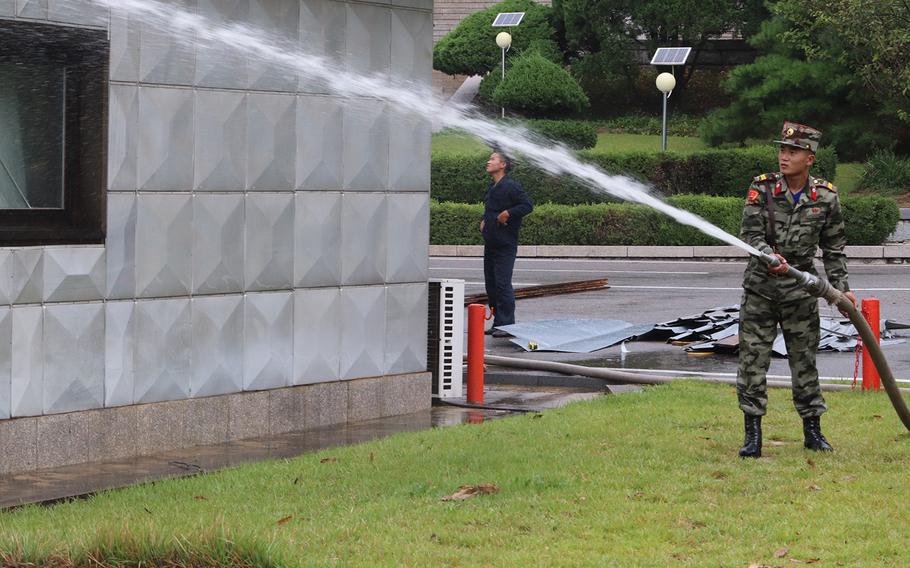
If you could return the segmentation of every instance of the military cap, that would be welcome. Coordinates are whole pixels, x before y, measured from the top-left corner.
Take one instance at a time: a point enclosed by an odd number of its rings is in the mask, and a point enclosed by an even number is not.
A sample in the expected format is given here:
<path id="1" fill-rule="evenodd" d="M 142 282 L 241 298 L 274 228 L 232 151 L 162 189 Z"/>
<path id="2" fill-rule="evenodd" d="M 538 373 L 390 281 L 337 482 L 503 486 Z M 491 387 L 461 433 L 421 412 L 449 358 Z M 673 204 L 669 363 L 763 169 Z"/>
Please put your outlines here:
<path id="1" fill-rule="evenodd" d="M 774 142 L 780 144 L 808 150 L 814 153 L 818 152 L 817 151 L 822 133 L 817 129 L 797 123 L 791 122 L 785 122 L 782 129 L 781 136 L 781 140 L 775 140 Z"/>

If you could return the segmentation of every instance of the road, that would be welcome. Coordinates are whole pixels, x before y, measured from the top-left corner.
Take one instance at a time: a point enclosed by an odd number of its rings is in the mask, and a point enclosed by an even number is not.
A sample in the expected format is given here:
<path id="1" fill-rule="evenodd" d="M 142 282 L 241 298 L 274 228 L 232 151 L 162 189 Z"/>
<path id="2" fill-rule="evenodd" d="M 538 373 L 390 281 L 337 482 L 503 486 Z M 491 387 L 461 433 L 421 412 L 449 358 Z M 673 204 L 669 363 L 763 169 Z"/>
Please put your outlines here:
<path id="1" fill-rule="evenodd" d="M 589 318 L 620 319 L 636 324 L 665 322 L 685 315 L 697 314 L 714 307 L 738 304 L 742 295 L 741 280 L 745 262 L 646 261 L 586 259 L 518 259 L 513 278 L 515 287 L 608 277 L 610 289 L 518 301 L 516 312 L 518 320 Z M 701 357 L 689 356 L 680 348 L 656 342 L 637 342 L 628 344 L 629 353 L 622 355 L 616 346 L 589 355 L 542 353 L 526 353 L 505 340 L 488 338 L 487 345 L 495 354 L 554 360 L 596 360 L 608 366 L 733 374 L 736 369 L 736 357 L 720 355 Z M 910 323 L 910 265 L 850 263 L 850 284 L 859 298 L 876 297 L 881 301 L 881 318 Z M 482 258 L 434 257 L 430 259 L 430 278 L 458 278 L 466 281 L 466 295 L 483 291 Z M 853 378 L 855 358 L 852 353 L 823 353 L 819 354 L 819 368 L 822 377 Z M 887 346 L 884 351 L 896 378 L 910 380 L 910 336 L 905 343 Z M 770 375 L 790 376 L 786 359 L 773 359 Z M 821 315 L 836 315 L 834 310 L 821 301 Z"/>

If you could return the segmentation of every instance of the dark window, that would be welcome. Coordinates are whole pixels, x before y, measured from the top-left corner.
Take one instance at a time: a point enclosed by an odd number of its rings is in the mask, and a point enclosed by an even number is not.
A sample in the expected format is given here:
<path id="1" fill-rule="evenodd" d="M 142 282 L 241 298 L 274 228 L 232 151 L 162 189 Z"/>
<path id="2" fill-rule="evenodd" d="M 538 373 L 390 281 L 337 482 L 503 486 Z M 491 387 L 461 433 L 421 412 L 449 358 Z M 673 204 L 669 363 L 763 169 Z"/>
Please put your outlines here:
<path id="1" fill-rule="evenodd" d="M 107 124 L 108 37 L 105 31 L 4 20 L 0 20 L 0 246 L 16 245 L 102 243 L 105 231 Z"/>

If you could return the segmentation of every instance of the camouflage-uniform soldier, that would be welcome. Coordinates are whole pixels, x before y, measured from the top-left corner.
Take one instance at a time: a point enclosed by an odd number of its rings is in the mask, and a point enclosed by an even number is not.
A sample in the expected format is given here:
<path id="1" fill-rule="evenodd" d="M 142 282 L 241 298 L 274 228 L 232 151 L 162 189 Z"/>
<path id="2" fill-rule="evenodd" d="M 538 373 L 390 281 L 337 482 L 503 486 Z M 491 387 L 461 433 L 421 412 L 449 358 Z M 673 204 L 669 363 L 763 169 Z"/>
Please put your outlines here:
<path id="1" fill-rule="evenodd" d="M 808 126 L 785 122 L 781 136 L 779 156 L 780 172 L 756 176 L 748 191 L 740 238 L 755 248 L 778 257 L 783 266 L 771 269 L 758 258 L 752 257 L 745 271 L 743 284 L 744 290 L 740 311 L 740 350 L 737 386 L 739 405 L 744 413 L 745 441 L 739 455 L 743 457 L 761 457 L 761 419 L 767 408 L 766 377 L 778 324 L 782 329 L 788 353 L 794 404 L 803 421 L 805 448 L 829 452 L 833 449 L 821 433 L 819 416 L 827 410 L 819 385 L 816 357 L 819 339 L 819 321 L 818 300 L 800 287 L 793 279 L 782 277 L 788 262 L 799 270 L 816 274 L 813 260 L 817 247 L 821 248 L 826 275 L 833 286 L 844 293 L 855 303 L 855 297 L 849 290 L 844 249 L 846 242 L 842 212 L 835 187 L 828 181 L 810 176 L 809 169 L 814 162 L 821 132 Z"/>

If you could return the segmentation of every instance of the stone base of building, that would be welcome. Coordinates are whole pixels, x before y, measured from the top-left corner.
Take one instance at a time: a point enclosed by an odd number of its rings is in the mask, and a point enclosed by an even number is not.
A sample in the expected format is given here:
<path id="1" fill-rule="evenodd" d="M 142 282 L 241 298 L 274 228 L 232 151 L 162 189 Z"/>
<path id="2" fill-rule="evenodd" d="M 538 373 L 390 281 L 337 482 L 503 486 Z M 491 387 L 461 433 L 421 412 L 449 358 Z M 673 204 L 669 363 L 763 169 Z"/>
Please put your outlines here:
<path id="1" fill-rule="evenodd" d="M 431 375 L 427 372 L 304 385 L 264 391 L 258 391 L 51 415 L 0 420 L 0 475 L 95 461 L 122 459 L 176 449 L 281 434 L 318 427 L 410 413 L 428 409 L 431 404 Z"/>

